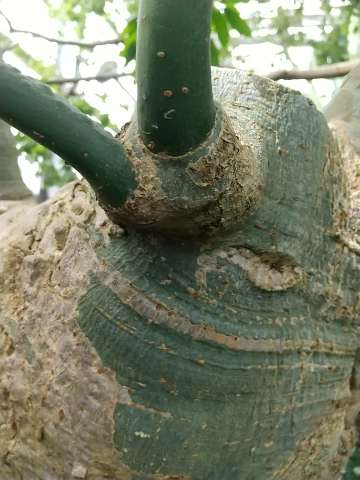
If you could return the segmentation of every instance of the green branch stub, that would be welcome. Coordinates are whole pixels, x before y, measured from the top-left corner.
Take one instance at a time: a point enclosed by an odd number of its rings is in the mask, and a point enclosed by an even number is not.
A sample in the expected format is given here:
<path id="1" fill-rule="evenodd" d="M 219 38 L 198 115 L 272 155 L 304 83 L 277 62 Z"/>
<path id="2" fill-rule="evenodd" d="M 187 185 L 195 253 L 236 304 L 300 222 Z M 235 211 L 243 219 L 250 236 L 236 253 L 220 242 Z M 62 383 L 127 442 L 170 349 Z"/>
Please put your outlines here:
<path id="1" fill-rule="evenodd" d="M 238 225 L 253 211 L 260 194 L 266 170 L 266 163 L 260 151 L 252 149 L 248 143 L 249 137 L 240 133 L 241 128 L 233 128 L 233 122 L 229 121 L 227 114 L 219 104 L 214 128 L 206 141 L 189 153 L 176 157 L 153 154 L 145 147 L 138 135 L 136 120 L 122 132 L 121 140 L 126 149 L 137 175 L 137 187 L 123 207 L 116 209 L 106 208 L 108 215 L 115 223 L 139 230 L 148 230 L 172 236 L 187 237 L 211 236 L 237 229 Z"/>
<path id="2" fill-rule="evenodd" d="M 210 65 L 210 26 L 213 0 L 188 0 L 177 2 L 170 0 L 141 0 L 138 18 L 137 61 L 137 77 L 138 89 L 137 120 L 140 135 L 145 145 L 153 152 L 160 152 L 172 155 L 182 155 L 203 142 L 213 127 L 215 116 L 215 109 L 212 92 Z"/>

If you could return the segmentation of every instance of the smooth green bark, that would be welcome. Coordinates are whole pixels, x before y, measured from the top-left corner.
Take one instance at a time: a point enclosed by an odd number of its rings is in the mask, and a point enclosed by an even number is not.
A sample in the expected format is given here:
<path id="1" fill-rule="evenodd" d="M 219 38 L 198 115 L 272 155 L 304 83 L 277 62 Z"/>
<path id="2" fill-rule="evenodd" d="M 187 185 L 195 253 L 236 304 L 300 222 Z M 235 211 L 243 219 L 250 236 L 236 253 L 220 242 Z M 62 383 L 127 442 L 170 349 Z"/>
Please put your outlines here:
<path id="1" fill-rule="evenodd" d="M 7 122 L 59 155 L 82 174 L 89 182 L 94 189 L 101 201 L 113 207 L 117 207 L 123 204 L 135 187 L 135 177 L 131 164 L 127 158 L 125 151 L 119 143 L 99 125 L 67 103 L 64 99 L 56 95 L 45 85 L 37 81 L 22 75 L 15 69 L 5 64 L 0 64 L 0 117 Z"/>
<path id="2" fill-rule="evenodd" d="M 144 0 L 140 2 L 137 48 L 137 68 L 138 96 L 137 113 L 140 136 L 152 152 L 163 152 L 173 155 L 181 155 L 202 142 L 207 136 L 214 124 L 215 108 L 212 93 L 210 65 L 210 50 L 209 46 L 212 0 L 184 0 L 178 2 L 171 0 Z"/>

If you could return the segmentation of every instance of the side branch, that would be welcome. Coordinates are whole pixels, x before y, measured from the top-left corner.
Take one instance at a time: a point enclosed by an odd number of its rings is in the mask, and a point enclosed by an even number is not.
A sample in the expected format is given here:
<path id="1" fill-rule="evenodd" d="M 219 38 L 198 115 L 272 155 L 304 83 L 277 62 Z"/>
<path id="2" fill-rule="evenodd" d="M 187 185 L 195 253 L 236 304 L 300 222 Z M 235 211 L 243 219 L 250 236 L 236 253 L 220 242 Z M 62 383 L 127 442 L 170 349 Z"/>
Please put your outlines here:
<path id="1" fill-rule="evenodd" d="M 103 203 L 115 207 L 123 204 L 136 185 L 134 173 L 125 151 L 117 141 L 98 124 L 93 121 L 87 116 L 71 106 L 61 97 L 54 94 L 49 87 L 38 81 L 21 75 L 17 70 L 0 62 L 0 118 L 31 137 L 57 154 L 76 169 L 88 180 Z"/>
<path id="2" fill-rule="evenodd" d="M 113 79 L 119 79 L 125 77 L 131 77 L 131 74 L 121 73 L 117 73 L 109 75 L 97 75 L 81 77 L 57 78 L 52 78 L 45 80 L 43 80 L 45 84 L 52 85 L 60 85 L 68 83 L 76 84 L 82 81 L 90 81 L 94 80 L 102 82 Z"/>
<path id="3" fill-rule="evenodd" d="M 31 36 L 45 40 L 52 43 L 56 43 L 60 45 L 70 45 L 88 49 L 93 49 L 98 46 L 116 44 L 122 43 L 120 38 L 115 38 L 106 40 L 90 42 L 75 40 L 61 39 L 47 36 L 37 32 L 14 28 L 9 18 L 0 10 L 0 14 L 5 20 L 8 25 L 10 33 L 31 35 Z"/>
<path id="4" fill-rule="evenodd" d="M 330 65 L 325 65 L 306 70 L 293 69 L 291 70 L 279 70 L 268 73 L 265 77 L 275 80 L 282 80 L 302 79 L 309 80 L 321 78 L 332 78 L 341 77 L 346 75 L 359 63 L 354 61 L 350 61 L 346 62 L 341 62 Z M 113 74 L 104 76 L 99 75 L 80 77 L 58 78 L 52 78 L 47 80 L 43 80 L 45 84 L 52 85 L 70 83 L 74 84 L 83 81 L 90 81 L 94 80 L 99 81 L 104 81 L 112 79 L 117 79 L 129 76 L 129 78 L 133 74 L 119 73 L 115 73 Z"/>
<path id="5" fill-rule="evenodd" d="M 301 79 L 310 80 L 322 78 L 329 79 L 344 76 L 348 74 L 358 63 L 358 61 L 350 61 L 344 62 L 335 63 L 331 65 L 322 65 L 311 69 L 303 70 L 298 69 L 286 70 L 280 70 L 272 72 L 266 75 L 265 76 L 271 79 L 276 80 L 284 80 Z"/>

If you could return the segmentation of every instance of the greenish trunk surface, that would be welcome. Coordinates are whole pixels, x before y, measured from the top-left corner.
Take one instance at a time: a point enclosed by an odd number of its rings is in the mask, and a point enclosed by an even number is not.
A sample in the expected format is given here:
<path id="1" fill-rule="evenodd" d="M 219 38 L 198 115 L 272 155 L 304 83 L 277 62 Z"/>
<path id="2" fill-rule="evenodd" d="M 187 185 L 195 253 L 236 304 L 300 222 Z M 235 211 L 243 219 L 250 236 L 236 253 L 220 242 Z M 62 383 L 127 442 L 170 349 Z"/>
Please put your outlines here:
<path id="1" fill-rule="evenodd" d="M 353 454 L 346 467 L 346 471 L 344 475 L 343 480 L 356 480 L 360 478 L 360 448 L 359 441 Z"/>
<path id="2" fill-rule="evenodd" d="M 260 125 L 263 130 L 262 144 L 268 164 L 268 173 L 259 206 L 238 231 L 220 242 L 166 240 L 160 236 L 132 234 L 115 240 L 98 251 L 109 273 L 92 276 L 90 289 L 80 303 L 79 325 L 96 349 L 104 364 L 115 372 L 119 383 L 126 386 L 132 398 L 130 406 L 119 403 L 114 414 L 115 427 L 114 442 L 124 461 L 134 472 L 132 479 L 170 478 L 198 480 L 307 479 L 337 479 L 341 463 L 350 452 L 342 445 L 353 442 L 353 431 L 345 422 L 353 394 L 351 383 L 355 353 L 359 345 L 357 312 L 360 261 L 358 255 L 347 247 L 343 239 L 348 227 L 344 221 L 345 195 L 341 188 L 342 176 L 339 154 L 323 117 L 309 101 L 302 96 L 259 78 L 252 81 L 230 71 L 215 74 L 215 91 L 222 104 L 242 108 L 244 125 Z"/>

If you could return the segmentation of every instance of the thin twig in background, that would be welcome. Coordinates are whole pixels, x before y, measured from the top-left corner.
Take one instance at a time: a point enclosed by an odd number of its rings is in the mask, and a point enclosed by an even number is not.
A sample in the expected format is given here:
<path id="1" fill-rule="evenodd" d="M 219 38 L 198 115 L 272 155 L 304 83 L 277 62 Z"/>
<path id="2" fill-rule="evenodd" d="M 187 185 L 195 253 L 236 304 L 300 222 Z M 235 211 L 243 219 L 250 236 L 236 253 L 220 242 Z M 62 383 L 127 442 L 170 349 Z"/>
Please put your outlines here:
<path id="1" fill-rule="evenodd" d="M 4 12 L 0 10 L 0 14 L 4 19 L 8 25 L 10 33 L 19 34 L 25 34 L 48 41 L 49 42 L 56 43 L 60 45 L 70 45 L 77 46 L 83 48 L 89 49 L 93 49 L 98 46 L 116 44 L 122 43 L 120 38 L 116 38 L 105 40 L 89 42 L 78 40 L 74 40 L 62 39 L 51 37 L 32 31 L 20 29 L 15 28 L 9 19 Z"/>

